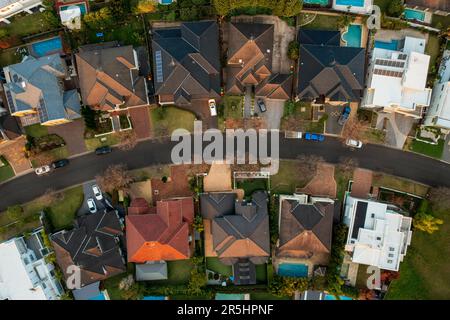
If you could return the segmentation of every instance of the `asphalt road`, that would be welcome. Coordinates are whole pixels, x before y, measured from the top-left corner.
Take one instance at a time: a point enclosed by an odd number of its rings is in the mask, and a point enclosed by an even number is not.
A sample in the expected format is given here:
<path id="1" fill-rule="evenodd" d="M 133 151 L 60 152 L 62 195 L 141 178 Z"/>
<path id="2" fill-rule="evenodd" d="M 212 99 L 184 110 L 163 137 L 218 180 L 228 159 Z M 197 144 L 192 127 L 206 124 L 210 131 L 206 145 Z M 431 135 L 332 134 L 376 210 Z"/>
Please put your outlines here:
<path id="1" fill-rule="evenodd" d="M 38 176 L 33 173 L 22 176 L 0 185 L 0 212 L 12 205 L 27 202 L 43 194 L 46 190 L 51 189 L 57 190 L 92 180 L 107 167 L 112 164 L 125 163 L 129 169 L 136 169 L 152 165 L 171 163 L 170 155 L 172 147 L 175 143 L 168 140 L 150 140 L 139 143 L 132 151 L 125 152 L 116 149 L 108 155 L 98 156 L 93 153 L 79 157 L 71 159 L 68 166 L 57 169 L 47 176 Z M 445 186 L 450 187 L 450 165 L 430 158 L 377 145 L 364 145 L 362 149 L 353 151 L 345 146 L 337 139 L 327 137 L 325 141 L 321 143 L 302 140 L 280 138 L 280 159 L 295 159 L 302 154 L 313 154 L 323 157 L 327 162 L 336 163 L 343 157 L 352 157 L 358 160 L 360 167 L 383 172 L 417 181 L 432 186 Z"/>

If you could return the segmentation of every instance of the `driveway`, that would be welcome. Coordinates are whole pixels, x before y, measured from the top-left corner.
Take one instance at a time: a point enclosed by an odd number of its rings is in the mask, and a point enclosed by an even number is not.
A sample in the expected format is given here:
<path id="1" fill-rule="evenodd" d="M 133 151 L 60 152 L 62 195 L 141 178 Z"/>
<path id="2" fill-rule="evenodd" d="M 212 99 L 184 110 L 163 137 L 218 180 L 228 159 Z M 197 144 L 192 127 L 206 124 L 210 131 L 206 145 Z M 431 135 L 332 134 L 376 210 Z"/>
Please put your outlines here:
<path id="1" fill-rule="evenodd" d="M 83 119 L 78 119 L 69 123 L 55 126 L 48 127 L 48 133 L 56 134 L 60 136 L 65 140 L 70 157 L 71 156 L 86 152 L 87 151 L 84 139 L 84 134 L 85 128 Z"/>
<path id="2" fill-rule="evenodd" d="M 328 105 L 324 105 L 320 107 L 313 107 L 313 119 L 317 121 L 325 114 L 327 114 L 328 118 L 325 125 L 325 133 L 331 135 L 340 136 L 344 127 L 338 123 L 338 121 L 342 113 L 345 106 Z"/>
<path id="3" fill-rule="evenodd" d="M 252 108 L 251 104 L 252 100 L 252 91 L 251 86 L 247 86 L 245 91 L 244 104 L 244 118 L 250 118 L 252 115 Z"/>
<path id="4" fill-rule="evenodd" d="M 264 99 L 267 111 L 261 114 L 259 107 L 255 107 L 256 113 L 264 119 L 267 125 L 267 129 L 280 129 L 280 124 L 284 111 L 284 100 Z"/>
<path id="5" fill-rule="evenodd" d="M 142 107 L 134 108 L 129 109 L 129 113 L 132 123 L 134 131 L 139 139 L 143 139 L 147 138 L 151 136 L 151 125 L 150 121 L 149 108 L 146 106 Z"/>
<path id="6" fill-rule="evenodd" d="M 97 211 L 102 211 L 106 209 L 107 205 L 104 198 L 100 201 L 96 199 L 94 195 L 92 190 L 92 186 L 96 184 L 95 180 L 93 181 L 87 182 L 83 184 L 84 199 L 82 205 L 78 210 L 77 215 L 80 216 L 91 213 L 90 212 L 87 204 L 87 200 L 90 198 L 94 199 L 95 203 L 96 203 Z"/>
<path id="7" fill-rule="evenodd" d="M 445 141 L 443 153 L 442 158 L 442 160 L 450 163 L 450 134 L 448 134 Z"/>
<path id="8" fill-rule="evenodd" d="M 195 114 L 197 118 L 203 121 L 203 125 L 209 128 L 218 128 L 218 123 L 217 116 L 211 116 L 209 107 L 208 103 L 208 99 L 193 99 L 190 105 L 177 105 L 178 108 L 190 111 Z M 216 99 L 216 105 L 219 105 L 220 101 Z"/>
<path id="9" fill-rule="evenodd" d="M 402 149 L 411 130 L 413 126 L 417 121 L 415 119 L 395 113 L 379 113 L 378 115 L 376 128 L 382 130 L 385 125 L 386 133 L 386 138 L 385 143 L 390 146 L 398 149 Z"/>

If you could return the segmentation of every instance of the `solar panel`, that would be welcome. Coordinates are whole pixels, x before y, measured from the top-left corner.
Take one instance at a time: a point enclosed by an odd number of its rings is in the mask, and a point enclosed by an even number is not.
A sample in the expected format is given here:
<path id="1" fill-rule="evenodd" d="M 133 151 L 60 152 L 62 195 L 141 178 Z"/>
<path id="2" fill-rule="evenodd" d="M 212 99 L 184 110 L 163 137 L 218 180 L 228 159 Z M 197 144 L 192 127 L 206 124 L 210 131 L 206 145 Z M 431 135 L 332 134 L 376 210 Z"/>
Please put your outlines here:
<path id="1" fill-rule="evenodd" d="M 45 107 L 45 103 L 43 99 L 41 98 L 39 102 L 38 112 L 41 123 L 44 122 L 48 121 L 48 116 L 47 111 Z"/>
<path id="2" fill-rule="evenodd" d="M 374 74 L 391 77 L 395 77 L 402 78 L 403 74 L 403 72 L 389 70 L 379 69 L 374 69 Z"/>
<path id="3" fill-rule="evenodd" d="M 7 98 L 8 103 L 10 110 L 11 113 L 14 113 L 16 111 L 15 108 L 14 102 L 10 91 L 9 90 L 5 90 L 5 91 Z"/>
<path id="4" fill-rule="evenodd" d="M 156 71 L 156 80 L 158 83 L 162 83 L 163 81 L 162 61 L 162 58 L 161 51 L 159 50 L 157 51 L 155 51 L 155 55 Z"/>
<path id="5" fill-rule="evenodd" d="M 403 68 L 405 64 L 403 61 L 388 60 L 382 59 L 376 59 L 375 64 L 383 66 L 394 67 L 399 68 Z"/>

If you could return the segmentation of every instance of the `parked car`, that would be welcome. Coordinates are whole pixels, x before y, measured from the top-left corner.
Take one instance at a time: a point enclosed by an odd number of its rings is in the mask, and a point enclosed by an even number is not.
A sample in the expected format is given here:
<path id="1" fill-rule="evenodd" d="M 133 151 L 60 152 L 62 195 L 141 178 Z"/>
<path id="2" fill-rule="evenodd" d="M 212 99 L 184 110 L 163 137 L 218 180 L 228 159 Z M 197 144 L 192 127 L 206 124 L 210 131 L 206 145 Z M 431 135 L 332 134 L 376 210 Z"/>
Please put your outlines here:
<path id="1" fill-rule="evenodd" d="M 260 97 L 257 101 L 258 106 L 261 112 L 266 112 L 267 110 L 264 102 Z"/>
<path id="2" fill-rule="evenodd" d="M 349 117 L 351 112 L 351 108 L 348 106 L 346 106 L 343 110 L 343 111 L 339 119 L 338 120 L 339 125 L 344 125 L 346 121 L 347 121 Z"/>
<path id="3" fill-rule="evenodd" d="M 358 149 L 362 147 L 363 143 L 361 141 L 353 139 L 347 139 L 346 141 L 346 145 L 350 147 L 357 148 L 358 148 Z"/>
<path id="4" fill-rule="evenodd" d="M 304 140 L 314 141 L 323 142 L 325 139 L 324 135 L 320 134 L 312 133 L 305 133 L 304 138 L 306 139 Z"/>
<path id="5" fill-rule="evenodd" d="M 97 212 L 97 208 L 95 202 L 93 198 L 89 198 L 87 201 L 87 203 L 90 213 L 95 213 Z"/>
<path id="6" fill-rule="evenodd" d="M 92 190 L 96 199 L 99 201 L 101 201 L 103 198 L 102 192 L 101 191 L 97 185 L 93 185 L 92 188 Z"/>
<path id="7" fill-rule="evenodd" d="M 112 152 L 112 148 L 108 146 L 102 146 L 104 147 L 100 147 L 95 150 L 96 155 L 100 155 L 107 154 L 111 152 Z"/>
<path id="8" fill-rule="evenodd" d="M 67 159 L 62 159 L 60 160 L 54 161 L 52 164 L 52 166 L 54 169 L 63 167 L 69 164 L 69 160 Z"/>
<path id="9" fill-rule="evenodd" d="M 285 138 L 297 139 L 301 139 L 302 137 L 302 132 L 294 131 L 285 131 Z"/>
<path id="10" fill-rule="evenodd" d="M 49 165 L 45 165 L 35 169 L 35 173 L 38 175 L 42 175 L 47 173 L 50 172 L 51 169 Z"/>
<path id="11" fill-rule="evenodd" d="M 210 107 L 210 112 L 211 116 L 215 116 L 217 115 L 216 104 L 215 100 L 214 99 L 210 99 L 209 101 L 208 99 L 209 109 Z"/>

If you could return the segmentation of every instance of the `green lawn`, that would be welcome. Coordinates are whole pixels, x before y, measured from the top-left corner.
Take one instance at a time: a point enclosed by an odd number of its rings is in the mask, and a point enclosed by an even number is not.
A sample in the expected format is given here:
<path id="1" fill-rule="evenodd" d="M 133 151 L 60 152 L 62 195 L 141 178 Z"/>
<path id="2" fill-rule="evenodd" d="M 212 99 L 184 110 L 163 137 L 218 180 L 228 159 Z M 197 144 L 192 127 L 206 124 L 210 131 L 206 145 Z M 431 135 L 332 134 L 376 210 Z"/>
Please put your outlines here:
<path id="1" fill-rule="evenodd" d="M 449 26 L 450 28 L 450 17 L 448 16 L 444 16 L 433 14 L 431 24 L 434 27 L 442 29 L 440 30 L 446 30 Z"/>
<path id="2" fill-rule="evenodd" d="M 223 99 L 223 115 L 224 119 L 232 118 L 233 119 L 241 119 L 243 116 L 243 97 L 239 96 L 224 96 Z"/>
<path id="3" fill-rule="evenodd" d="M 176 285 L 189 283 L 188 282 L 190 278 L 190 273 L 194 266 L 191 261 L 192 260 L 186 259 L 188 260 L 168 261 L 167 263 L 168 271 L 168 275 L 169 279 L 162 281 L 158 281 L 158 283 L 163 282 L 166 284 Z"/>
<path id="4" fill-rule="evenodd" d="M 382 173 L 375 173 L 373 176 L 372 186 L 377 187 L 383 187 L 388 188 L 415 195 L 422 197 L 425 197 L 428 192 L 429 188 L 428 186 L 405 179 L 390 175 Z"/>
<path id="5" fill-rule="evenodd" d="M 258 190 L 267 190 L 267 180 L 265 179 L 244 179 L 246 180 L 241 180 L 237 182 L 237 188 L 239 189 L 243 189 L 246 197 L 250 197 L 253 193 L 254 192 Z"/>
<path id="6" fill-rule="evenodd" d="M 49 211 L 49 217 L 55 229 L 58 230 L 72 227 L 75 218 L 78 210 L 81 206 L 84 199 L 84 195 L 83 188 L 80 186 L 66 190 L 64 193 L 64 198 L 60 201 L 58 201 L 52 204 Z"/>
<path id="7" fill-rule="evenodd" d="M 351 177 L 347 174 L 344 172 L 340 170 L 338 166 L 335 166 L 335 172 L 334 176 L 337 186 L 337 198 L 342 201 L 343 201 L 346 192 L 348 188 L 348 184 Z"/>
<path id="8" fill-rule="evenodd" d="M 309 181 L 302 176 L 298 173 L 298 169 L 299 161 L 293 160 L 280 160 L 280 165 L 279 170 L 277 174 L 270 177 L 271 181 L 270 180 L 271 190 L 274 193 L 287 194 L 291 194 L 295 192 L 295 187 L 304 187 Z"/>
<path id="9" fill-rule="evenodd" d="M 0 182 L 5 181 L 15 176 L 14 171 L 10 164 L 2 157 L 0 157 L 0 165 L 4 160 L 5 165 L 0 167 Z"/>
<path id="10" fill-rule="evenodd" d="M 0 53 L 0 67 L 2 68 L 9 65 L 18 63 L 21 61 L 22 57 L 22 55 L 14 50 L 7 50 Z"/>
<path id="11" fill-rule="evenodd" d="M 8 30 L 10 35 L 14 36 L 21 37 L 46 31 L 55 29 L 53 26 L 49 25 L 47 21 L 43 18 L 44 14 L 39 12 L 38 13 L 30 14 L 18 15 L 12 18 L 11 19 L 11 24 L 7 25 Z"/>
<path id="12" fill-rule="evenodd" d="M 429 37 L 426 46 L 425 53 L 429 55 L 430 55 L 430 68 L 436 64 L 436 60 L 440 52 L 440 47 L 439 40 L 438 36 L 431 33 L 430 32 Z"/>
<path id="13" fill-rule="evenodd" d="M 227 276 L 232 276 L 232 267 L 221 263 L 219 259 L 214 257 L 207 257 L 206 260 L 206 268 L 220 274 Z"/>
<path id="14" fill-rule="evenodd" d="M 108 135 L 107 135 L 97 138 L 93 138 L 85 139 L 85 143 L 87 150 L 92 151 L 99 147 L 106 146 L 111 146 L 119 143 L 120 141 L 119 135 L 117 133 L 113 133 Z M 104 141 L 100 140 L 104 139 Z"/>
<path id="15" fill-rule="evenodd" d="M 405 299 L 414 300 L 419 299 L 423 300 L 434 299 L 450 299 L 450 287 L 445 284 L 450 284 L 450 259 L 447 258 L 450 256 L 450 215 L 446 212 L 434 212 L 433 215 L 445 221 L 440 227 L 440 229 L 431 235 L 417 230 L 413 232 L 412 243 L 406 255 L 405 259 L 400 266 L 400 278 L 393 281 L 387 294 L 385 299 Z"/>
<path id="16" fill-rule="evenodd" d="M 379 6 L 381 10 L 381 12 L 386 12 L 389 5 L 392 0 L 374 0 L 373 4 Z"/>
<path id="17" fill-rule="evenodd" d="M 33 125 L 32 125 L 24 127 L 25 131 L 26 134 L 36 138 L 42 137 L 48 135 L 48 129 L 47 127 L 40 124 L 35 124 Z"/>
<path id="18" fill-rule="evenodd" d="M 42 154 L 43 159 L 51 159 L 51 161 L 54 161 L 67 158 L 69 156 L 69 152 L 68 151 L 67 146 L 63 146 L 51 150 L 40 153 L 41 156 Z M 42 163 L 37 159 L 33 159 L 32 158 L 31 163 L 34 169 L 35 168 L 46 164 L 48 163 Z"/>
<path id="19" fill-rule="evenodd" d="M 314 20 L 310 23 L 302 27 L 302 28 L 309 29 L 332 30 L 339 30 L 338 21 L 339 17 L 337 16 L 323 15 L 317 14 Z M 300 16 L 304 15 L 301 12 Z"/>
<path id="20" fill-rule="evenodd" d="M 195 116 L 194 114 L 188 111 L 184 110 L 171 106 L 165 106 L 161 107 L 158 107 L 150 111 L 150 120 L 152 124 L 152 127 L 156 136 L 162 136 L 171 135 L 175 129 L 183 128 L 193 133 L 193 131 Z M 164 107 L 165 111 L 160 110 Z"/>
<path id="21" fill-rule="evenodd" d="M 259 265 L 256 265 L 256 279 L 257 283 L 262 283 L 266 284 L 267 282 L 267 264 L 263 264 Z"/>
<path id="22" fill-rule="evenodd" d="M 250 299 L 253 300 L 292 300 L 292 298 L 290 297 L 285 296 L 281 297 L 277 296 L 274 295 L 269 292 L 252 292 L 250 295 Z"/>
<path id="23" fill-rule="evenodd" d="M 422 142 L 415 140 L 412 141 L 408 148 L 411 151 L 426 155 L 435 158 L 440 159 L 444 150 L 445 140 L 441 139 L 440 138 L 437 145 L 434 145 Z"/>
<path id="24" fill-rule="evenodd" d="M 123 300 L 122 293 L 123 293 L 119 288 L 119 284 L 122 280 L 124 278 L 131 274 L 132 275 L 134 276 L 134 264 L 128 262 L 127 267 L 127 273 L 124 273 L 110 278 L 105 280 L 103 283 L 105 289 L 106 289 L 111 300 Z"/>

